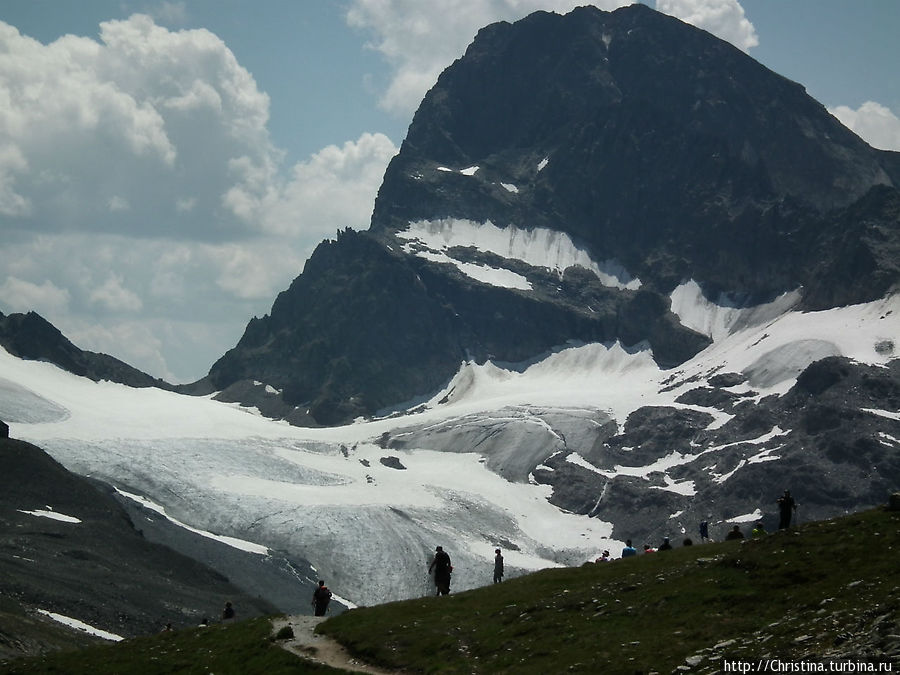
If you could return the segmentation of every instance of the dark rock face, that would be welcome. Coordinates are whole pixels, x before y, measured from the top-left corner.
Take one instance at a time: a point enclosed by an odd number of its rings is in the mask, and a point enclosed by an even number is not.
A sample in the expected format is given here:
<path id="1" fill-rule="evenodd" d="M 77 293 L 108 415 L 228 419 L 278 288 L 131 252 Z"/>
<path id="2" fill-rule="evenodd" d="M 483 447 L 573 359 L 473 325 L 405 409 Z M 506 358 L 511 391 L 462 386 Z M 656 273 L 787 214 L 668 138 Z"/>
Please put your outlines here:
<path id="1" fill-rule="evenodd" d="M 389 457 L 384 457 L 379 460 L 382 465 L 399 470 L 405 470 L 406 468 L 402 463 L 398 457 L 394 456 L 387 456 Z"/>
<path id="2" fill-rule="evenodd" d="M 433 298 L 409 260 L 394 254 L 368 235 L 346 231 L 336 241 L 321 244 L 310 259 L 303 274 L 276 299 L 270 315 L 250 322 L 239 344 L 213 365 L 208 379 L 218 390 L 239 380 L 256 379 L 283 391 L 283 400 L 292 405 L 303 405 L 318 424 L 331 424 L 350 419 L 438 387 L 465 357 L 454 339 L 453 314 Z M 403 366 L 415 362 L 416 370 Z"/>
<path id="3" fill-rule="evenodd" d="M 259 404 L 261 392 L 248 392 L 246 399 L 234 390 L 237 382 L 260 381 L 282 392 L 279 399 L 289 421 L 333 425 L 433 392 L 445 384 L 465 359 L 521 362 L 569 341 L 604 342 L 620 339 L 630 345 L 647 339 L 660 361 L 674 366 L 708 345 L 708 339 L 680 325 L 657 295 L 641 291 L 618 292 L 601 285 L 596 278 L 572 267 L 562 279 L 538 269 L 528 276 L 537 290 L 525 294 L 479 283 L 428 261 L 392 250 L 378 236 L 349 230 L 340 233 L 337 240 L 319 245 L 300 276 L 276 299 L 270 315 L 252 320 L 237 346 L 214 364 L 206 381 L 213 389 L 226 390 L 227 399 Z M 258 407 L 273 405 L 271 396 Z"/>
<path id="4" fill-rule="evenodd" d="M 34 312 L 23 314 L 0 315 L 0 344 L 12 355 L 25 359 L 46 360 L 74 374 L 86 377 L 95 381 L 106 380 L 134 387 L 153 387 L 173 389 L 168 383 L 148 375 L 109 355 L 81 350 L 69 341 L 58 329 Z"/>
<path id="5" fill-rule="evenodd" d="M 809 245 L 819 236 L 820 218 L 832 209 L 848 207 L 877 185 L 898 185 L 898 155 L 872 149 L 837 121 L 800 86 L 773 73 L 727 43 L 639 4 L 611 13 L 584 6 L 563 17 L 539 12 L 513 25 L 502 23 L 483 28 L 464 56 L 445 71 L 420 106 L 401 150 L 387 171 L 373 217 L 373 228 L 404 228 L 408 222 L 424 218 L 451 217 L 563 230 L 586 242 L 599 260 L 614 256 L 645 283 L 654 282 L 665 290 L 690 275 L 712 288 L 765 296 L 804 285 Z M 438 167 L 480 167 L 473 177 L 434 171 Z M 501 183 L 517 185 L 515 194 L 502 188 Z"/>
<path id="6" fill-rule="evenodd" d="M 649 343 L 660 365 L 680 364 L 707 345 L 709 340 L 684 328 L 669 311 L 668 293 L 679 283 L 694 278 L 710 299 L 725 291 L 740 302 L 754 303 L 802 286 L 804 307 L 818 309 L 883 298 L 900 280 L 900 154 L 874 150 L 844 127 L 798 85 L 773 73 L 722 40 L 639 4 L 609 13 L 585 6 L 563 16 L 539 12 L 513 24 L 500 23 L 482 29 L 464 56 L 448 68 L 422 102 L 400 151 L 386 171 L 368 233 L 345 232 L 318 247 L 301 276 L 276 300 L 269 315 L 251 321 L 240 343 L 219 360 L 194 390 L 213 391 L 299 424 L 334 424 L 414 401 L 439 389 L 465 359 L 522 362 L 570 341 Z M 473 249 L 453 250 L 456 259 L 516 272 L 531 284 L 531 291 L 502 288 L 474 281 L 452 266 L 418 257 L 399 235 L 412 223 L 444 218 L 564 232 L 596 261 L 614 261 L 643 282 L 639 291 L 610 288 L 585 269 L 573 267 L 562 273 Z M 251 382 L 262 382 L 280 392 L 263 395 Z"/>
<path id="7" fill-rule="evenodd" d="M 194 626 L 205 616 L 215 620 L 226 600 L 232 601 L 243 617 L 275 612 L 273 605 L 243 594 L 224 577 L 193 560 L 144 539 L 115 500 L 83 478 L 72 475 L 40 449 L 22 441 L 2 439 L 0 443 L 0 591 L 7 600 L 0 611 L 0 658 L 18 656 L 86 643 L 90 638 L 74 636 L 71 630 L 56 630 L 51 619 L 36 620 L 34 609 L 54 612 L 126 638 L 159 631 L 167 622 L 176 626 Z M 28 512 L 56 514 L 70 520 L 58 520 Z"/>

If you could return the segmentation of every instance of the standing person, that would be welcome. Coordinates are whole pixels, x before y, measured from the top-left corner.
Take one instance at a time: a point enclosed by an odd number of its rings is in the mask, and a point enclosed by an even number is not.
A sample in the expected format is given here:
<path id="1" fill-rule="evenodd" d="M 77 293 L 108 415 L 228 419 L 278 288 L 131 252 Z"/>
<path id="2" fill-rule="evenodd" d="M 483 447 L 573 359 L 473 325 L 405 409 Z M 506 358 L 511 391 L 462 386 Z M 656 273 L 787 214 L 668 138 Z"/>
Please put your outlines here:
<path id="1" fill-rule="evenodd" d="M 312 604 L 315 608 L 314 612 L 315 616 L 325 616 L 329 604 L 332 597 L 332 593 L 326 586 L 324 580 L 319 580 L 319 584 L 313 593 Z"/>
<path id="2" fill-rule="evenodd" d="M 709 524 L 707 520 L 702 520 L 699 525 L 699 533 L 701 538 L 701 542 L 704 543 L 709 540 Z"/>
<path id="3" fill-rule="evenodd" d="M 503 557 L 499 548 L 495 550 L 493 581 L 495 584 L 501 582 L 504 575 L 504 566 Z"/>
<path id="4" fill-rule="evenodd" d="M 728 541 L 736 540 L 740 540 L 744 539 L 744 536 L 738 525 L 734 525 L 731 531 L 726 535 L 725 540 Z"/>
<path id="5" fill-rule="evenodd" d="M 637 555 L 637 550 L 633 547 L 631 539 L 626 540 L 626 545 L 623 549 L 621 554 L 621 558 L 625 558 L 635 556 Z"/>
<path id="6" fill-rule="evenodd" d="M 434 573 L 434 582 L 437 590 L 436 595 L 445 595 L 449 594 L 452 570 L 451 560 L 448 554 L 444 552 L 442 546 L 437 546 L 435 555 L 428 569 L 429 574 Z"/>
<path id="7" fill-rule="evenodd" d="M 222 613 L 222 621 L 228 621 L 235 619 L 235 611 L 230 601 L 225 603 L 225 606 Z"/>
<path id="8" fill-rule="evenodd" d="M 796 502 L 787 488 L 781 496 L 776 501 L 779 507 L 780 519 L 778 529 L 787 529 L 790 527 L 793 514 L 797 507 Z"/>

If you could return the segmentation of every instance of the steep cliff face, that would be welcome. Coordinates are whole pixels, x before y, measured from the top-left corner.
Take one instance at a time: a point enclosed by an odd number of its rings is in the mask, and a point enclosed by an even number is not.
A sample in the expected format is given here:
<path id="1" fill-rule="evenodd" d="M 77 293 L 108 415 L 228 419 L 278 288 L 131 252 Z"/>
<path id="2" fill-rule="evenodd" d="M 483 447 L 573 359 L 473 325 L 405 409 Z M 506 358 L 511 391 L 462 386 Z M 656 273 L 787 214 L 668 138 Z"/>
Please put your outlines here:
<path id="1" fill-rule="evenodd" d="M 348 231 L 319 246 L 300 277 L 276 299 L 270 315 L 251 321 L 238 345 L 214 364 L 207 381 L 232 401 L 265 393 L 262 385 L 249 390 L 235 383 L 253 379 L 279 390 L 285 406 L 279 416 L 303 424 L 334 424 L 375 412 L 434 391 L 446 383 L 465 359 L 524 362 L 568 341 L 609 342 L 620 338 L 631 344 L 646 340 L 662 363 L 679 364 L 708 344 L 708 338 L 680 325 L 657 295 L 641 291 L 614 292 L 591 275 L 572 267 L 562 278 L 545 270 L 529 270 L 533 290 L 521 293 L 479 282 L 415 256 L 392 250 L 372 234 Z"/>
<path id="2" fill-rule="evenodd" d="M 719 289 L 765 296 L 806 283 L 809 247 L 821 231 L 820 215 L 855 202 L 876 185 L 898 185 L 897 154 L 873 150 L 836 120 L 799 85 L 771 72 L 726 42 L 639 4 L 609 14 L 586 6 L 563 16 L 539 12 L 513 25 L 501 23 L 483 29 L 463 57 L 446 70 L 420 106 L 400 152 L 387 171 L 373 217 L 373 228 L 404 229 L 409 221 L 450 217 L 562 230 L 584 241 L 599 259 L 616 258 L 645 283 L 656 282 L 664 292 L 688 274 Z M 472 176 L 441 170 L 479 167 Z"/>
<path id="3" fill-rule="evenodd" d="M 709 344 L 709 338 L 683 326 L 669 310 L 671 291 L 690 279 L 699 283 L 708 298 L 736 305 L 758 303 L 802 287 L 801 306 L 818 309 L 879 299 L 898 286 L 898 155 L 873 149 L 839 123 L 799 85 L 773 73 L 727 43 L 639 4 L 610 13 L 586 6 L 564 16 L 539 12 L 513 24 L 500 23 L 482 29 L 463 57 L 448 68 L 422 102 L 402 146 L 385 173 L 368 233 L 344 233 L 319 247 L 301 276 L 277 299 L 269 316 L 253 320 L 239 344 L 214 365 L 204 386 L 301 424 L 334 424 L 428 395 L 450 379 L 462 360 L 523 362 L 571 341 L 649 345 L 658 364 L 668 367 L 684 362 Z"/>

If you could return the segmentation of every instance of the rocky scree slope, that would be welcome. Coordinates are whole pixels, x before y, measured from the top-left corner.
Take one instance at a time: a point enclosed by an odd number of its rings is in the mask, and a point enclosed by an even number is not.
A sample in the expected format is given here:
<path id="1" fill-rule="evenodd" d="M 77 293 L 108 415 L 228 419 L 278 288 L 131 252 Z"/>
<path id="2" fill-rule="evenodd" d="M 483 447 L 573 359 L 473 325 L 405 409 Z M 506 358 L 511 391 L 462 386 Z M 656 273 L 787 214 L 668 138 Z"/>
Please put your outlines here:
<path id="1" fill-rule="evenodd" d="M 167 622 L 179 627 L 196 626 L 205 615 L 214 621 L 226 601 L 232 601 L 244 617 L 275 613 L 273 605 L 241 592 L 223 576 L 189 558 L 143 538 L 127 514 L 106 489 L 68 471 L 38 447 L 19 440 L 0 437 L 0 601 L 0 660 L 84 644 L 99 640 L 54 621 L 37 610 L 59 614 L 125 638 L 160 631 Z"/>

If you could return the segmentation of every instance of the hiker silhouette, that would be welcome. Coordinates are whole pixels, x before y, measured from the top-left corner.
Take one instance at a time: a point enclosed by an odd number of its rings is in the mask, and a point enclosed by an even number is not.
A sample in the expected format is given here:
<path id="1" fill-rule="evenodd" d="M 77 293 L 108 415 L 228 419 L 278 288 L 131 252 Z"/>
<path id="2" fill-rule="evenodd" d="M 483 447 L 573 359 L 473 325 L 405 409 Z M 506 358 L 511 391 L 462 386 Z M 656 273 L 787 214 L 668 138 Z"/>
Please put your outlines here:
<path id="1" fill-rule="evenodd" d="M 443 550 L 442 546 L 437 546 L 435 555 L 428 569 L 429 574 L 434 573 L 434 582 L 436 589 L 436 595 L 449 595 L 452 571 L 452 566 L 450 556 Z"/>
<path id="2" fill-rule="evenodd" d="M 797 507 L 796 502 L 788 489 L 785 489 L 783 495 L 776 500 L 777 505 L 778 503 L 780 517 L 778 530 L 790 528 L 792 518 Z"/>
<path id="3" fill-rule="evenodd" d="M 319 580 L 318 585 L 313 594 L 311 603 L 314 607 L 314 616 L 323 616 L 325 615 L 333 593 L 326 587 L 324 580 Z"/>
<path id="4" fill-rule="evenodd" d="M 740 529 L 739 525 L 734 525 L 731 531 L 726 535 L 725 540 L 728 541 L 736 540 L 740 540 L 744 539 L 744 535 Z"/>

